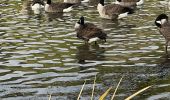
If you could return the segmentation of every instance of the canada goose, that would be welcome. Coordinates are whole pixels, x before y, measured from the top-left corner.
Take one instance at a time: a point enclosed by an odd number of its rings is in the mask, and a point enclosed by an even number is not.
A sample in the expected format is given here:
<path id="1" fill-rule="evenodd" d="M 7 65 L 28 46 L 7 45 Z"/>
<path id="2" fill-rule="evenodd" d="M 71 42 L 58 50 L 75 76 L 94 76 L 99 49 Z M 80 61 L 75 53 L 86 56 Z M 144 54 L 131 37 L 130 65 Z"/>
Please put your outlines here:
<path id="1" fill-rule="evenodd" d="M 130 7 L 125 7 L 118 4 L 112 4 L 104 5 L 104 0 L 100 0 L 100 1 L 97 7 L 99 13 L 102 18 L 111 19 L 116 19 L 116 18 L 120 19 L 127 16 L 128 14 L 132 14 L 133 13 L 133 9 L 129 8 Z"/>
<path id="2" fill-rule="evenodd" d="M 39 14 L 41 11 L 43 7 L 44 9 L 44 1 L 42 0 L 33 0 L 32 3 L 31 7 L 34 12 L 34 14 Z"/>
<path id="3" fill-rule="evenodd" d="M 120 4 L 120 5 L 128 7 L 142 5 L 144 2 L 144 0 L 116 0 L 115 4 Z"/>
<path id="4" fill-rule="evenodd" d="M 62 12 L 70 12 L 72 10 L 72 6 L 75 4 L 71 3 L 62 3 L 60 2 L 54 3 L 53 4 L 51 0 L 47 0 L 47 3 L 45 5 L 45 11 L 48 12 L 59 12 L 57 13 Z"/>
<path id="5" fill-rule="evenodd" d="M 107 36 L 105 32 L 103 32 L 103 30 L 99 28 L 95 25 L 91 23 L 85 23 L 84 21 L 84 17 L 83 16 L 79 18 L 81 19 L 75 24 L 75 29 L 77 33 L 77 37 L 84 40 L 86 43 L 90 43 L 95 41 L 96 44 L 96 41 L 100 39 L 105 41 L 106 43 L 106 38 Z"/>
<path id="6" fill-rule="evenodd" d="M 160 32 L 164 37 L 166 41 L 165 48 L 166 54 L 168 54 L 167 47 L 168 49 L 168 44 L 170 40 L 170 23 L 168 21 L 168 16 L 165 14 L 161 14 L 156 18 L 155 23 L 158 28 L 159 26 L 159 30 Z"/>

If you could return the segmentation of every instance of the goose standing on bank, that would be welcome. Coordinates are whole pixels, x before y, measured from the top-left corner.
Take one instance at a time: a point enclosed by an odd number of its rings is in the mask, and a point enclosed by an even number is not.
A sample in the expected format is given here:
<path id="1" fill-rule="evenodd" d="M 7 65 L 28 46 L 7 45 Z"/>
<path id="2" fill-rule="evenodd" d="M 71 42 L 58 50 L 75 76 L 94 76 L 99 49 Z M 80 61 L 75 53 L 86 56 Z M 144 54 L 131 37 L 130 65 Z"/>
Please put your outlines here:
<path id="1" fill-rule="evenodd" d="M 155 22 L 156 26 L 160 28 L 159 29 L 160 33 L 164 36 L 165 40 L 166 40 L 165 47 L 166 54 L 168 54 L 168 49 L 167 51 L 168 47 L 168 43 L 170 42 L 170 24 L 168 20 L 168 16 L 165 14 L 161 14 L 156 18 Z"/>
<path id="2" fill-rule="evenodd" d="M 72 5 L 73 7 L 74 3 L 62 3 L 60 2 L 54 3 L 53 4 L 51 0 L 47 0 L 47 3 L 45 5 L 45 11 L 47 12 L 51 12 L 55 13 L 58 12 L 56 13 L 65 12 L 70 12 L 72 9 Z"/>
<path id="3" fill-rule="evenodd" d="M 107 35 L 103 30 L 99 28 L 95 25 L 91 23 L 85 23 L 84 21 L 84 17 L 82 17 L 84 16 L 80 17 L 79 21 L 75 24 L 75 29 L 77 33 L 77 37 L 80 39 L 82 39 L 86 42 L 84 43 L 89 43 L 93 42 L 97 43 L 96 41 L 100 39 L 105 41 L 106 43 L 106 39 Z"/>
<path id="4" fill-rule="evenodd" d="M 33 0 L 32 3 L 31 7 L 34 12 L 34 14 L 40 14 L 40 13 L 42 9 L 43 7 L 44 9 L 44 1 L 42 0 Z"/>
<path id="5" fill-rule="evenodd" d="M 144 0 L 116 0 L 115 4 L 119 4 L 126 7 L 138 6 L 143 4 L 144 2 Z"/>
<path id="6" fill-rule="evenodd" d="M 124 17 L 128 16 L 128 14 L 132 14 L 134 12 L 132 8 L 122 6 L 118 4 L 112 4 L 104 5 L 104 0 L 100 0 L 99 5 L 98 3 L 97 9 L 99 13 L 102 18 L 111 19 L 116 19 L 116 18 L 120 19 Z"/>

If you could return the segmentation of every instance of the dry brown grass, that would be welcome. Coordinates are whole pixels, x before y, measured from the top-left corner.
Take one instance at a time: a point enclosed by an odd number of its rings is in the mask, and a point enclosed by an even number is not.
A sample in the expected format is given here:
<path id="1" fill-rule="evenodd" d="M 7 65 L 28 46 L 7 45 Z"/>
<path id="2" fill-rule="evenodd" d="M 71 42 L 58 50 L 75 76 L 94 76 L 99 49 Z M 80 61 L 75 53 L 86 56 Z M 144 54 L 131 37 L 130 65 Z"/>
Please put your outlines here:
<path id="1" fill-rule="evenodd" d="M 126 100 L 130 100 L 139 94 L 148 89 L 153 86 L 148 86 L 136 92 L 130 96 L 125 99 Z M 104 92 L 100 97 L 99 100 L 105 100 L 106 96 L 108 95 L 112 88 L 112 86 Z M 121 82 L 122 82 L 123 76 L 122 76 L 118 84 L 117 85 L 115 90 L 111 98 L 111 100 L 114 100 L 115 96 L 116 93 L 119 87 Z M 91 100 L 93 100 L 95 87 L 96 81 L 96 77 L 95 75 L 94 84 L 93 82 L 93 87 L 92 91 Z M 81 89 L 78 97 L 77 100 L 80 100 L 81 95 L 83 90 L 86 83 L 86 81 L 85 81 Z"/>

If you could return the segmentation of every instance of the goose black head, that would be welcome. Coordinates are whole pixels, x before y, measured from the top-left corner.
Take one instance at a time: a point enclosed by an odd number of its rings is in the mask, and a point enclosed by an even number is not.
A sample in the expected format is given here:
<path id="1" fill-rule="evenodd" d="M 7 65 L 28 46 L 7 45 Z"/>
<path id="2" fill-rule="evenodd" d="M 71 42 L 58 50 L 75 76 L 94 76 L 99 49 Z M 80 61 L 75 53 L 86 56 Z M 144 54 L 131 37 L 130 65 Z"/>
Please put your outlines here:
<path id="1" fill-rule="evenodd" d="M 86 24 L 84 22 L 84 17 L 82 15 L 79 20 L 75 25 L 74 27 L 75 29 L 79 29 L 81 25 L 82 25 Z"/>
<path id="2" fill-rule="evenodd" d="M 165 14 L 161 14 L 156 18 L 155 23 L 155 24 L 157 27 L 161 27 L 165 22 L 168 22 L 168 16 Z"/>
<path id="3" fill-rule="evenodd" d="M 51 0 L 47 0 L 47 4 L 51 4 L 52 3 Z"/>
<path id="4" fill-rule="evenodd" d="M 118 0 L 116 1 L 121 2 L 123 0 Z"/>
<path id="5" fill-rule="evenodd" d="M 100 0 L 99 4 L 100 3 L 103 7 L 104 5 L 104 0 Z"/>
<path id="6" fill-rule="evenodd" d="M 44 4 L 43 0 L 33 0 L 32 6 L 37 3 L 44 6 Z"/>
<path id="7" fill-rule="evenodd" d="M 82 15 L 77 23 L 81 25 L 84 25 L 84 17 Z"/>

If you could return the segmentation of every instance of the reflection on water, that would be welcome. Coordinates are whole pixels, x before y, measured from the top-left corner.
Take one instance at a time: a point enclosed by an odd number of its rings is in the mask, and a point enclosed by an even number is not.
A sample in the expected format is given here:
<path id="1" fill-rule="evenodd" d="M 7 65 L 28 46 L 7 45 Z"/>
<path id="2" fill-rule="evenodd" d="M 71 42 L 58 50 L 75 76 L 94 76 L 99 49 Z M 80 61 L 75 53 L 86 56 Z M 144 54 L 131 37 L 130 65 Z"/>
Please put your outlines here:
<path id="1" fill-rule="evenodd" d="M 79 46 L 77 49 L 76 58 L 78 61 L 79 62 L 77 63 L 84 64 L 88 63 L 88 60 L 90 64 L 91 61 L 97 61 L 104 60 L 104 56 L 102 55 L 105 51 L 104 48 L 100 48 L 98 44 L 93 45 L 86 44 Z"/>
<path id="2" fill-rule="evenodd" d="M 45 13 L 43 10 L 42 14 L 36 15 L 30 10 L 26 10 L 31 13 L 25 13 L 21 14 L 20 11 L 29 8 L 29 2 L 26 0 L 23 1 L 9 0 L 10 1 L 2 0 L 0 11 L 0 88 L 0 99 L 11 100 L 31 100 L 46 100 L 49 93 L 52 94 L 52 99 L 59 100 L 75 100 L 85 79 L 87 81 L 82 96 L 84 100 L 90 99 L 94 76 L 97 75 L 95 94 L 95 100 L 110 86 L 116 87 L 119 80 L 122 75 L 125 75 L 115 99 L 121 100 L 138 90 L 149 85 L 153 85 L 152 89 L 146 91 L 134 98 L 138 100 L 148 99 L 146 100 L 161 99 L 166 99 L 169 95 L 169 86 L 170 76 L 169 74 L 170 62 L 168 58 L 164 57 L 164 45 L 165 41 L 154 25 L 154 21 L 156 16 L 163 12 L 163 8 L 157 1 L 146 1 L 144 5 L 133 14 L 121 20 L 110 21 L 110 20 L 100 18 L 96 8 L 97 3 L 84 3 L 77 7 L 75 7 L 73 11 L 69 13 L 59 14 Z M 107 42 L 96 44 L 84 44 L 82 40 L 77 39 L 75 29 L 74 31 L 74 26 L 80 16 L 84 16 L 87 18 L 87 22 L 91 22 L 105 30 L 108 35 Z M 165 13 L 169 13 L 170 11 L 166 9 Z M 113 1 L 108 1 L 105 3 L 109 3 Z M 110 94 L 107 99 L 111 96 Z"/>

